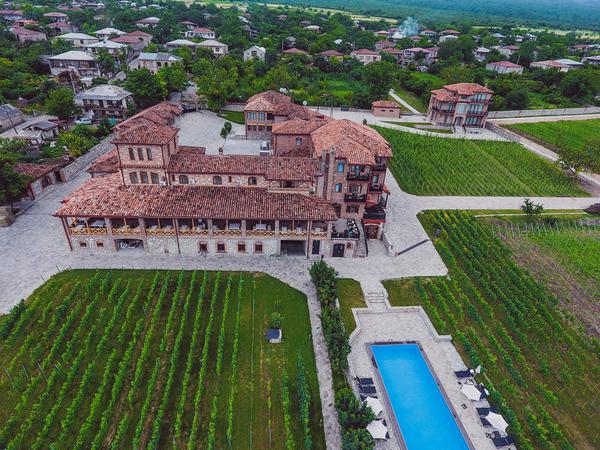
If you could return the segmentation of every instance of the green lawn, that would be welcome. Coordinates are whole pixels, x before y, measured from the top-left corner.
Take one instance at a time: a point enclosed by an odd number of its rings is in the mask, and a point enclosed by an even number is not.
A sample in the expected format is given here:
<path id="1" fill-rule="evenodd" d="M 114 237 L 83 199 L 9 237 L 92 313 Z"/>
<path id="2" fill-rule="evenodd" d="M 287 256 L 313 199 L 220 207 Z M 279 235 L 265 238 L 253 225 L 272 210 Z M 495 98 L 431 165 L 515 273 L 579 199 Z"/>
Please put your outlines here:
<path id="1" fill-rule="evenodd" d="M 560 141 L 564 145 L 579 149 L 589 142 L 598 142 L 600 139 L 600 118 L 598 119 L 577 121 L 573 120 L 569 121 L 526 123 L 507 125 L 506 127 L 518 133 L 551 147 L 556 146 Z"/>
<path id="2" fill-rule="evenodd" d="M 427 106 L 420 97 L 402 87 L 398 85 L 394 87 L 397 96 L 401 98 L 418 111 L 424 113 L 427 111 Z"/>
<path id="3" fill-rule="evenodd" d="M 243 111 L 236 111 L 222 110 L 218 115 L 223 118 L 232 122 L 239 124 L 244 124 L 245 122 L 244 115 Z"/>
<path id="4" fill-rule="evenodd" d="M 497 406 L 510 424 L 508 431 L 518 436 L 518 449 L 586 449 L 599 448 L 600 442 L 597 426 L 597 406 L 600 401 L 600 365 L 598 357 L 598 342 L 587 337 L 582 331 L 579 321 L 563 314 L 558 301 L 547 288 L 533 278 L 528 268 L 517 264 L 510 249 L 496 236 L 492 227 L 468 213 L 437 211 L 421 214 L 420 219 L 431 237 L 436 229 L 443 230 L 434 243 L 449 270 L 448 277 L 389 280 L 384 283 L 393 306 L 421 304 L 439 333 L 452 335 L 454 344 L 468 366 L 473 367 L 481 364 L 484 370 L 478 378 L 491 392 L 490 401 Z M 577 261 L 586 255 L 578 253 Z"/>
<path id="5" fill-rule="evenodd" d="M 415 122 L 410 122 L 390 121 L 386 121 L 384 122 L 397 125 L 411 128 L 422 129 L 421 127 L 425 125 L 429 126 L 433 125 L 429 123 Z M 435 133 L 448 134 L 453 134 L 452 130 L 439 128 L 437 129 L 424 129 L 422 130 Z"/>
<path id="6" fill-rule="evenodd" d="M 381 127 L 374 127 L 391 144 L 394 155 L 389 164 L 390 168 L 401 188 L 407 192 L 419 195 L 530 196 L 585 196 L 589 195 L 578 186 L 576 181 L 562 173 L 557 166 L 543 159 L 516 143 L 446 138 L 419 135 Z"/>
<path id="7" fill-rule="evenodd" d="M 0 363 L 4 369 L 0 375 L 0 447 L 17 448 L 78 448 L 148 448 L 283 448 L 291 432 L 296 443 L 303 442 L 303 427 L 301 423 L 297 358 L 302 355 L 310 396 L 308 428 L 315 448 L 325 449 L 319 396 L 306 296 L 269 276 L 257 273 L 76 270 L 60 273 L 52 278 L 27 299 L 25 311 L 18 317 L 8 337 L 0 339 Z M 273 311 L 281 313 L 284 344 L 268 344 L 265 335 Z M 282 399 L 282 379 L 284 368 L 287 372 L 290 401 L 286 407 Z M 10 321 L 11 315 L 0 318 L 0 327 Z"/>
<path id="8" fill-rule="evenodd" d="M 337 279 L 337 295 L 339 300 L 341 313 L 345 328 L 349 334 L 357 327 L 352 313 L 352 308 L 366 308 L 367 306 L 364 299 L 362 290 L 359 282 L 353 279 L 342 279 Z"/>

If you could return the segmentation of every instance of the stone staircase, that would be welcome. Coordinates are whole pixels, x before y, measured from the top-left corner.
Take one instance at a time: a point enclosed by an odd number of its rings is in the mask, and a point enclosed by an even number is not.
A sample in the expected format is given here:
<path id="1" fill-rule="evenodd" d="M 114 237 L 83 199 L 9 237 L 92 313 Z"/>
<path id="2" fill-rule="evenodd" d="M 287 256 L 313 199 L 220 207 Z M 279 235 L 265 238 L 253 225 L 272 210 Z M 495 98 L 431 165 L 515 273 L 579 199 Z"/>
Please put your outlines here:
<path id="1" fill-rule="evenodd" d="M 380 311 L 387 309 L 387 302 L 386 304 L 387 296 L 387 292 L 384 290 L 374 290 L 365 292 L 365 300 L 369 308 Z"/>
<path id="2" fill-rule="evenodd" d="M 357 243 L 357 256 L 363 258 L 368 256 L 368 252 L 367 245 L 365 241 L 364 231 L 362 225 L 359 224 L 358 228 L 359 230 L 360 235 L 359 239 Z"/>

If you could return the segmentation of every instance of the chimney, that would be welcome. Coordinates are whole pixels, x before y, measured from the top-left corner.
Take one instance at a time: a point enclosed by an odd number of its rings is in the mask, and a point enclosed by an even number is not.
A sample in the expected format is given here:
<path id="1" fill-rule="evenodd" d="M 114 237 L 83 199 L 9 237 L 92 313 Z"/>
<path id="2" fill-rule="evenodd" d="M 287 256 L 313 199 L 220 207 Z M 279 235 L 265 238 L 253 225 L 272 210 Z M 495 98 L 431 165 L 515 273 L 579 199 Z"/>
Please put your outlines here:
<path id="1" fill-rule="evenodd" d="M 224 152 L 224 150 L 221 146 L 218 150 L 218 152 L 219 156 L 223 156 Z"/>

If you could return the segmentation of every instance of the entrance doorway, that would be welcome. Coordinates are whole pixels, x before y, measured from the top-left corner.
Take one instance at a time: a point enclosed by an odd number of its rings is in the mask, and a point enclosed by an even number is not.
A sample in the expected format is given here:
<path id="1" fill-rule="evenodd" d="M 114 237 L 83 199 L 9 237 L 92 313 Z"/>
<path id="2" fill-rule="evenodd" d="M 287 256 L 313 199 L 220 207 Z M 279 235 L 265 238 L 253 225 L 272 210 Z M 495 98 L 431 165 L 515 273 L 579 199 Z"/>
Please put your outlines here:
<path id="1" fill-rule="evenodd" d="M 366 235 L 367 239 L 378 239 L 379 229 L 380 228 L 376 225 L 366 225 L 365 227 L 366 231 Z"/>
<path id="2" fill-rule="evenodd" d="M 292 240 L 281 240 L 281 252 L 291 256 L 306 256 L 306 241 L 300 240 L 296 241 Z"/>
<path id="3" fill-rule="evenodd" d="M 345 245 L 343 244 L 334 244 L 333 247 L 333 251 L 332 256 L 335 257 L 344 257 L 345 247 Z"/>
<path id="4" fill-rule="evenodd" d="M 320 253 L 321 241 L 317 240 L 314 240 L 312 243 L 312 252 L 310 252 L 314 255 L 319 255 Z"/>

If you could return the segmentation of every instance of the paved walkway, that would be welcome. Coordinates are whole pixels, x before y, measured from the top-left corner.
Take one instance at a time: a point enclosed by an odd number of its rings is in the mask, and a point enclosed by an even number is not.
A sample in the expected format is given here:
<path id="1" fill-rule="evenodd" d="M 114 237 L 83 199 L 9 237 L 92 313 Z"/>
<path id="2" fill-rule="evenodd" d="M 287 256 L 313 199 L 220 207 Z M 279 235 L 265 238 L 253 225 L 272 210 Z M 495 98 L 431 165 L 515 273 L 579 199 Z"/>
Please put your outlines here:
<path id="1" fill-rule="evenodd" d="M 493 123 L 501 125 L 508 124 L 524 123 L 547 122 L 551 122 L 571 120 L 583 120 L 600 119 L 600 114 L 580 114 L 578 115 L 567 115 L 545 116 L 518 117 L 508 118 L 490 118 L 489 121 Z"/>
<path id="2" fill-rule="evenodd" d="M 408 103 L 403 99 L 397 95 L 393 89 L 390 89 L 389 94 L 390 96 L 404 107 L 413 113 L 417 115 L 423 115 L 422 113 Z"/>

